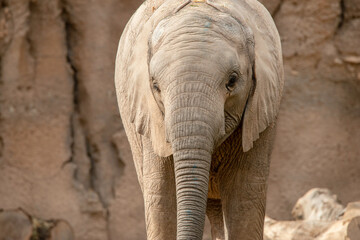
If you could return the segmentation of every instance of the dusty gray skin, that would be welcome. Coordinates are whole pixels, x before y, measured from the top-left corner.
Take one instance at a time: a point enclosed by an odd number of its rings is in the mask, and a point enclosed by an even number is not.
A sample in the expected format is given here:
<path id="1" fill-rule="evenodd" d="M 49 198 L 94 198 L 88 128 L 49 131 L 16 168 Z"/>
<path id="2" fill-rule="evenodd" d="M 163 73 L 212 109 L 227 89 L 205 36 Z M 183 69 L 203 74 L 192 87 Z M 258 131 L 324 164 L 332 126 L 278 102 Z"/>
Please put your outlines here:
<path id="1" fill-rule="evenodd" d="M 274 128 L 283 86 L 283 73 L 280 40 L 271 17 L 262 5 L 255 0 L 194 2 L 170 0 L 145 2 L 134 15 L 128 24 L 120 41 L 116 64 L 116 87 L 121 116 L 131 146 L 139 180 L 144 197 L 147 233 L 148 239 L 202 239 L 205 213 L 211 221 L 213 239 L 262 239 L 269 160 L 274 134 Z"/>

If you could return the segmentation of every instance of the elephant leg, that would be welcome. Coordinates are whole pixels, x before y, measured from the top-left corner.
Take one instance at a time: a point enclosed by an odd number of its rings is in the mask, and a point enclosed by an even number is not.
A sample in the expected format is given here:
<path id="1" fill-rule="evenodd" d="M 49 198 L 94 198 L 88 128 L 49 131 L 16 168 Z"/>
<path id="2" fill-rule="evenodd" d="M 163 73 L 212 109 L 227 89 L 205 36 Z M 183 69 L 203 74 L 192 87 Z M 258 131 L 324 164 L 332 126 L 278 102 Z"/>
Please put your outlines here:
<path id="1" fill-rule="evenodd" d="M 220 182 L 220 190 L 224 213 L 225 229 L 225 239 L 230 240 L 238 239 L 247 240 L 263 240 L 263 229 L 265 213 L 267 182 L 269 171 L 269 162 L 275 127 L 270 127 L 261 134 L 259 139 L 254 143 L 254 147 L 249 151 L 245 153 L 239 151 L 238 156 L 228 162 L 229 165 L 226 169 L 227 173 L 222 175 Z"/>
<path id="2" fill-rule="evenodd" d="M 220 199 L 208 199 L 206 213 L 209 219 L 211 225 L 211 229 L 212 239 L 215 240 L 223 240 L 225 239 L 224 232 L 224 228 L 223 217 L 221 201 Z"/>
<path id="3" fill-rule="evenodd" d="M 152 152 L 151 143 L 146 140 L 143 140 L 143 188 L 145 211 L 145 215 L 147 235 L 148 240 L 176 240 L 176 199 L 175 182 L 173 162 L 173 158 L 162 158 L 156 155 Z"/>
<path id="4" fill-rule="evenodd" d="M 141 188 L 142 193 L 143 191 L 143 181 L 142 177 L 143 175 L 142 171 L 143 167 L 143 157 L 142 150 L 141 135 L 137 134 L 135 129 L 133 125 L 125 118 L 122 121 L 127 137 L 128 140 L 131 147 L 131 150 L 135 167 L 138 179 L 139 184 Z"/>

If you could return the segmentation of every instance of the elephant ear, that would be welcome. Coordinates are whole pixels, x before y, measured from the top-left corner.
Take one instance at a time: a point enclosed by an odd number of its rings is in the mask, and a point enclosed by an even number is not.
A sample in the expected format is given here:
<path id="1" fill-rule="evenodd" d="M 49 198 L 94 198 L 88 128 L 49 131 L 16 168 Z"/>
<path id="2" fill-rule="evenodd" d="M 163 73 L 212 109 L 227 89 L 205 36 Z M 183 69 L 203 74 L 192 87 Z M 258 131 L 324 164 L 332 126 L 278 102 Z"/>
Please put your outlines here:
<path id="1" fill-rule="evenodd" d="M 272 17 L 262 4 L 255 0 L 245 0 L 241 1 L 229 0 L 208 0 L 209 4 L 219 9 L 228 13 L 238 21 L 244 28 L 249 30 L 253 36 L 254 46 L 254 62 L 253 71 L 254 83 L 253 90 L 248 99 L 243 118 L 242 135 L 242 144 L 244 153 L 253 147 L 253 142 L 259 138 L 259 134 L 267 128 L 271 124 L 275 122 L 279 109 L 284 81 L 282 56 L 280 38 Z"/>
<path id="2" fill-rule="evenodd" d="M 128 95 L 128 103 L 131 109 L 129 117 L 130 118 L 130 122 L 134 124 L 137 133 L 151 140 L 154 153 L 162 157 L 166 157 L 172 154 L 172 149 L 170 144 L 166 142 L 165 133 L 164 120 L 161 112 L 155 100 L 151 89 L 147 57 L 148 49 L 148 40 L 149 36 L 145 29 L 139 36 L 138 40 L 135 45 L 133 51 L 133 57 L 134 59 L 128 67 L 132 74 L 130 74 L 131 81 L 128 87 L 129 94 Z"/>
<path id="3" fill-rule="evenodd" d="M 117 94 L 120 95 L 119 102 L 122 118 L 128 118 L 129 122 L 133 124 L 137 133 L 151 140 L 154 153 L 162 157 L 169 157 L 172 153 L 172 149 L 171 144 L 166 141 L 165 133 L 164 120 L 163 116 L 155 100 L 150 85 L 149 64 L 149 41 L 152 36 L 152 32 L 155 26 L 164 18 L 174 13 L 174 9 L 178 8 L 179 2 L 175 1 L 171 1 L 166 4 L 154 7 L 151 2 L 145 2 L 142 8 L 146 8 L 142 12 L 141 16 L 136 17 L 136 13 L 126 28 L 119 44 L 118 53 L 116 63 L 116 82 Z"/>
<path id="4" fill-rule="evenodd" d="M 242 142 L 244 153 L 253 147 L 253 142 L 259 138 L 259 134 L 263 131 L 276 120 L 280 105 L 284 82 L 283 64 L 280 38 L 278 32 L 271 16 L 264 6 L 256 1 L 250 1 L 249 5 L 246 6 L 249 13 L 247 21 L 253 33 L 255 45 L 254 48 L 254 59 L 253 76 L 255 81 L 254 92 L 249 98 L 245 111 L 243 121 L 242 138 Z"/>

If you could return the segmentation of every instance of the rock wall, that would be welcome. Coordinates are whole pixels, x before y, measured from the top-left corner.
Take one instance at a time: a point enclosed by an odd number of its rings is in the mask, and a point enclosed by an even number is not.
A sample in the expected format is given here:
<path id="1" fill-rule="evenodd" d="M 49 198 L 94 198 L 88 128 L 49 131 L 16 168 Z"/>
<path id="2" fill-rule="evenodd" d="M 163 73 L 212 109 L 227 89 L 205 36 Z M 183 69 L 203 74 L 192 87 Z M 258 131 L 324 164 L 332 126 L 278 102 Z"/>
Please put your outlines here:
<path id="1" fill-rule="evenodd" d="M 16 209 L 20 207 L 31 215 L 43 219 L 62 219 L 67 221 L 75 231 L 76 239 L 143 239 L 144 229 L 142 198 L 135 174 L 127 141 L 124 135 L 117 107 L 113 79 L 115 58 L 117 45 L 122 29 L 139 3 L 126 2 L 113 0 L 95 0 L 90 2 L 85 0 L 0 0 L 0 51 L 1 56 L 0 91 L 0 209 Z"/>
<path id="2" fill-rule="evenodd" d="M 76 239 L 145 239 L 145 233 L 142 199 L 126 138 L 123 131 L 117 108 L 113 81 L 114 63 L 117 45 L 122 29 L 141 1 L 117 0 L 0 0 L 0 208 L 8 210 L 22 208 L 30 215 L 43 219 L 63 219 L 73 228 Z M 288 219 L 291 208 L 299 197 L 312 187 L 326 187 L 337 193 L 344 203 L 360 199 L 360 149 L 358 145 L 360 140 L 360 5 L 358 0 L 315 0 L 311 1 L 291 0 L 264 1 L 263 1 L 273 15 L 282 38 L 286 79 L 285 92 L 280 112 L 276 142 L 272 160 L 268 200 L 268 216 L 278 219 Z"/>
<path id="3" fill-rule="evenodd" d="M 294 0 L 284 0 L 282 1 L 263 1 L 272 13 L 281 36 L 282 41 L 286 80 L 285 90 L 278 120 L 278 130 L 272 160 L 267 206 L 267 213 L 272 217 L 290 219 L 289 210 L 299 197 L 312 187 L 325 187 L 338 194 L 339 198 L 345 203 L 360 199 L 360 150 L 359 146 L 360 138 L 360 2 L 356 0 L 314 0 L 310 1 Z"/>

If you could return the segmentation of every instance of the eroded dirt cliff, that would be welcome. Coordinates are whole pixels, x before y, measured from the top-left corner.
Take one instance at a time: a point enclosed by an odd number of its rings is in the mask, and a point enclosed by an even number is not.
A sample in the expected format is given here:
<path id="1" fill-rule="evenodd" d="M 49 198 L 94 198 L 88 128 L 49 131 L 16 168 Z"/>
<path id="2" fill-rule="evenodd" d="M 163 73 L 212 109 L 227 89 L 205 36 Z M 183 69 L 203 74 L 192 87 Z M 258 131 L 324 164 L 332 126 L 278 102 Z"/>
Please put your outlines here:
<path id="1" fill-rule="evenodd" d="M 73 229 L 77 239 L 144 239 L 143 203 L 128 144 L 122 127 L 117 108 L 113 81 L 114 63 L 117 44 L 124 25 L 142 1 L 106 0 L 0 0 L 0 209 L 16 209 L 20 207 L 33 216 L 43 219 L 65 219 Z M 312 187 L 327 187 L 336 192 L 344 203 L 360 199 L 360 158 L 360 69 L 360 3 L 356 0 L 276 0 L 264 2 L 273 15 L 282 38 L 286 79 L 285 91 L 278 123 L 278 131 L 272 161 L 268 200 L 268 216 L 278 219 L 288 219 L 291 208 L 299 197 Z"/>
<path id="2" fill-rule="evenodd" d="M 0 209 L 13 209 L 21 207 L 32 215 L 45 219 L 65 218 L 73 228 L 78 239 L 142 239 L 144 230 L 142 202 L 127 143 L 122 131 L 121 122 L 117 108 L 113 80 L 114 65 L 117 43 L 124 25 L 139 3 L 114 1 L 53 0 L 49 1 L 10 0 L 1 2 L 0 25 L 1 76 L 0 81 L 0 195 Z"/>
<path id="3" fill-rule="evenodd" d="M 271 164 L 267 212 L 271 217 L 291 219 L 288 211 L 298 198 L 309 189 L 316 187 L 326 187 L 337 193 L 344 203 L 360 199 L 360 192 L 358 187 L 360 183 L 359 145 L 360 139 L 360 2 L 356 0 L 314 0 L 310 1 L 288 0 L 274 1 L 275 7 L 268 1 L 263 1 L 266 5 L 270 4 L 274 18 L 282 39 L 286 81 L 282 104 L 278 121 L 278 130 Z"/>

